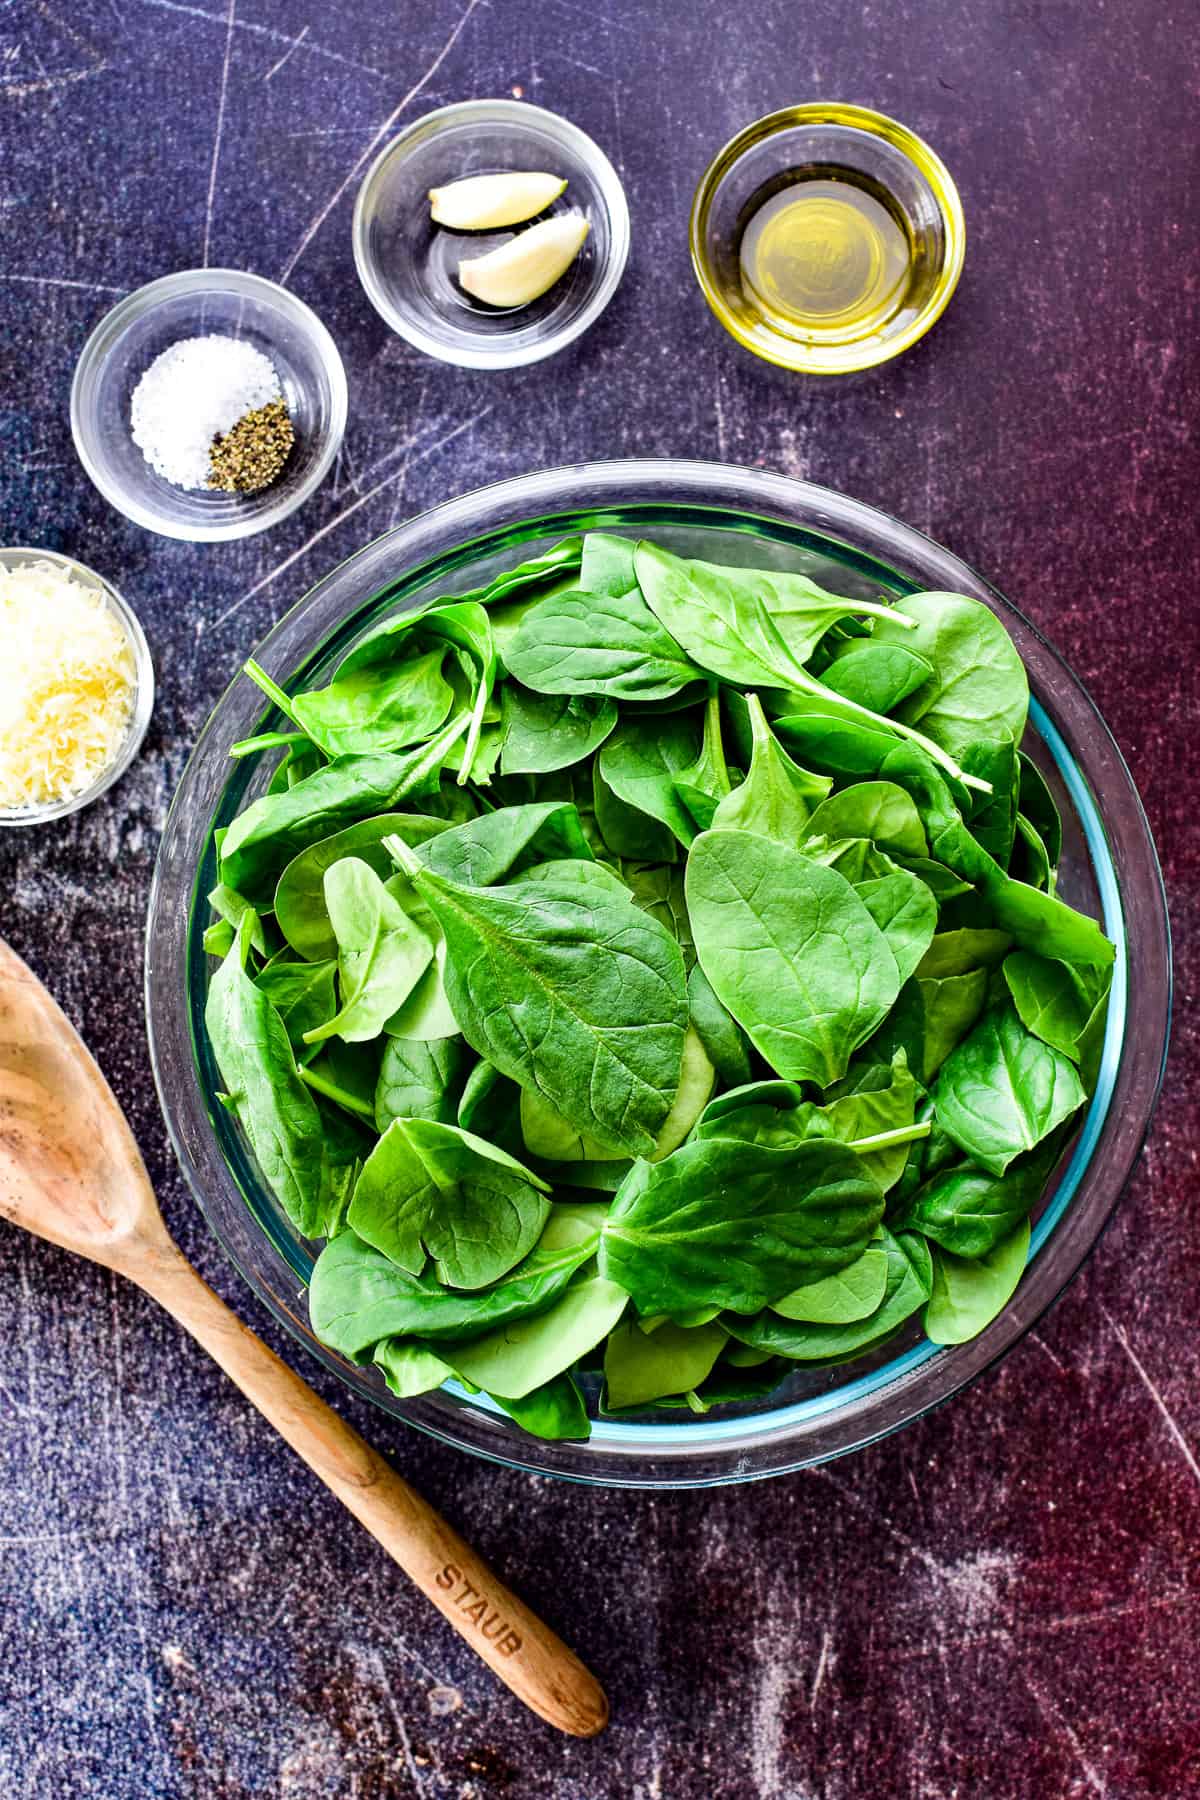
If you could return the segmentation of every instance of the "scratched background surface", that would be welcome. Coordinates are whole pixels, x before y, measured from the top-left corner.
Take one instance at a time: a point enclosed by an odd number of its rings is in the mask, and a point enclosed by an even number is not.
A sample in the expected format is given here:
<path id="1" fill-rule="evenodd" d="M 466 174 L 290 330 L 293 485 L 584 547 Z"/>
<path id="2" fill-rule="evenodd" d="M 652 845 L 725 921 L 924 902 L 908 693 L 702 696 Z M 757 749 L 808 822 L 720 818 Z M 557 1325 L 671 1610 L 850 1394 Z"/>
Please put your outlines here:
<path id="1" fill-rule="evenodd" d="M 612 1729 L 595 1744 L 568 1743 L 523 1715 L 193 1347 L 138 1293 L 6 1228 L 0 1238 L 0 1793 L 12 1800 L 506 1796 L 522 1800 L 1049 1800 L 1200 1796 L 1200 1362 L 1197 1188 L 1197 617 L 1196 65 L 1189 17 L 1171 0 L 891 0 L 890 5 L 538 0 L 340 0 L 0 0 L 0 527 L 4 540 L 68 549 L 113 577 L 141 611 L 158 668 L 161 694 L 144 755 L 112 796 L 77 820 L 0 843 L 0 926 L 75 1018 L 129 1110 L 172 1225 L 205 1274 L 284 1354 L 293 1354 L 217 1254 L 173 1167 L 150 1083 L 139 995 L 143 910 L 163 813 L 202 720 L 249 647 L 318 574 L 388 525 L 486 480 L 585 456 L 682 453 L 760 464 L 846 489 L 930 531 L 987 572 L 1057 641 L 1094 692 L 1131 761 L 1159 836 L 1174 905 L 1181 1008 L 1167 1090 L 1140 1176 L 1084 1277 L 996 1375 L 901 1437 L 826 1470 L 741 1491 L 650 1496 L 584 1491 L 482 1466 L 401 1431 L 305 1369 L 601 1671 L 614 1701 Z M 970 228 L 966 276 L 948 315 L 924 343 L 891 368 L 833 385 L 809 384 L 754 363 L 719 332 L 688 273 L 684 217 L 710 150 L 759 112 L 812 95 L 874 103 L 928 134 L 960 180 Z M 65 402 L 83 338 L 114 298 L 153 276 L 207 259 L 285 279 L 325 317 L 348 364 L 352 410 L 343 456 L 321 494 L 270 536 L 212 549 L 155 540 L 110 511 L 74 461 Z M 623 287 L 600 325 L 558 360 L 512 376 L 461 373 L 421 358 L 388 333 L 357 289 L 348 245 L 352 198 L 370 155 L 396 125 L 449 100 L 514 93 L 569 114 L 609 149 L 630 194 L 635 246 Z"/>

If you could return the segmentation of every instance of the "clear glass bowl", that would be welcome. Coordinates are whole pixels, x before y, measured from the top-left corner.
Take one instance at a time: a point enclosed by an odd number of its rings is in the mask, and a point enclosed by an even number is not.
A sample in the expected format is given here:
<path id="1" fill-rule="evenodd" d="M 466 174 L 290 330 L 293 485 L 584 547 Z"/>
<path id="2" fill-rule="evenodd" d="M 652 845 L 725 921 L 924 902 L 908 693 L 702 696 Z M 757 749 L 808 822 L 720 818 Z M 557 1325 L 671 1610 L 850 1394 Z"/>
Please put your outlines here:
<path id="1" fill-rule="evenodd" d="M 341 443 L 347 416 L 347 385 L 342 361 L 330 333 L 310 309 L 284 289 L 263 278 L 236 270 L 208 269 L 173 274 L 151 282 L 115 305 L 89 336 L 77 365 L 71 393 L 71 425 L 77 451 L 88 475 L 110 503 L 136 523 L 160 535 L 197 542 L 239 539 L 276 525 L 307 500 L 328 473 Z M 295 432 L 295 444 L 279 480 L 256 494 L 178 489 L 153 469 L 131 438 L 130 403 L 136 385 L 155 358 L 176 341 L 202 335 L 222 335 L 247 340 L 269 357 L 277 373 Z"/>
<path id="2" fill-rule="evenodd" d="M 516 100 L 476 100 L 444 107 L 415 122 L 384 148 L 365 177 L 356 202 L 353 225 L 354 256 L 360 280 L 372 304 L 393 330 L 428 355 L 465 367 L 497 369 L 524 366 L 560 351 L 589 327 L 607 306 L 623 274 L 630 243 L 628 207 L 617 173 L 599 146 L 574 124 L 552 113 Z M 431 223 L 428 190 L 470 175 L 510 171 L 545 172 L 567 178 L 567 189 L 543 216 L 580 212 L 591 226 L 579 255 L 558 282 L 531 304 L 503 312 L 473 300 L 457 283 L 458 259 L 480 255 L 508 240 L 519 227 L 488 232 L 451 231 Z"/>
<path id="3" fill-rule="evenodd" d="M 71 797 L 39 806 L 0 811 L 0 827 L 37 825 L 65 817 L 91 804 L 114 785 L 127 770 L 141 747 L 154 708 L 155 682 L 152 660 L 142 627 L 133 610 L 113 586 L 93 570 L 71 556 L 32 547 L 0 548 L 0 568 L 12 569 L 42 562 L 54 565 L 86 587 L 98 591 L 125 632 L 133 654 L 135 670 L 135 689 L 126 735 L 115 758 L 90 785 Z"/>
<path id="4" fill-rule="evenodd" d="M 488 1403 L 451 1388 L 407 1403 L 394 1399 L 373 1370 L 354 1366 L 317 1342 L 308 1324 L 304 1288 L 314 1255 L 261 1184 L 238 1131 L 213 1097 L 220 1083 L 203 1033 L 202 1012 L 210 968 L 200 943 L 215 872 L 213 837 L 266 782 L 268 767 L 227 760 L 229 745 L 272 721 L 251 681 L 237 678 L 214 710 L 182 781 L 164 833 L 150 905 L 146 960 L 147 1011 L 158 1090 L 177 1152 L 212 1229 L 255 1292 L 307 1348 L 357 1393 L 447 1442 L 511 1465 L 608 1485 L 708 1485 L 791 1470 L 868 1444 L 944 1400 L 1012 1347 L 1074 1276 L 1115 1206 L 1144 1140 L 1161 1077 L 1169 1019 L 1170 947 L 1161 876 L 1147 821 L 1120 752 L 1083 688 L 1032 625 L 969 567 L 922 535 L 859 502 L 778 475 L 698 463 L 632 460 L 561 469 L 510 480 L 446 503 L 380 538 L 320 582 L 270 633 L 256 655 L 280 681 L 320 682 L 352 641 L 382 615 L 444 592 L 468 590 L 569 533 L 594 527 L 653 536 L 677 550 L 719 561 L 802 570 L 832 588 L 871 597 L 925 588 L 974 594 L 1001 614 L 1027 664 L 1035 700 L 1028 743 L 1064 812 L 1061 892 L 1101 919 L 1118 948 L 1107 1033 L 1096 1096 L 1035 1225 L 1029 1268 L 1011 1303 L 978 1339 L 949 1349 L 932 1346 L 916 1326 L 871 1358 L 832 1367 L 802 1367 L 771 1397 L 694 1416 L 598 1419 L 585 1443 L 546 1443 L 529 1437 Z"/>
<path id="5" fill-rule="evenodd" d="M 727 331 L 753 354 L 794 371 L 818 375 L 844 374 L 872 367 L 906 350 L 928 331 L 948 305 L 961 273 L 965 251 L 965 229 L 961 201 L 951 175 L 932 149 L 904 125 L 870 109 L 837 103 L 813 103 L 785 108 L 749 124 L 719 151 L 699 182 L 691 213 L 690 243 L 693 268 L 708 304 Z M 911 273 L 894 309 L 888 315 L 808 332 L 773 311 L 768 312 L 743 280 L 740 259 L 742 235 L 750 218 L 770 196 L 795 182 L 801 171 L 848 171 L 887 197 L 904 226 L 911 252 Z"/>

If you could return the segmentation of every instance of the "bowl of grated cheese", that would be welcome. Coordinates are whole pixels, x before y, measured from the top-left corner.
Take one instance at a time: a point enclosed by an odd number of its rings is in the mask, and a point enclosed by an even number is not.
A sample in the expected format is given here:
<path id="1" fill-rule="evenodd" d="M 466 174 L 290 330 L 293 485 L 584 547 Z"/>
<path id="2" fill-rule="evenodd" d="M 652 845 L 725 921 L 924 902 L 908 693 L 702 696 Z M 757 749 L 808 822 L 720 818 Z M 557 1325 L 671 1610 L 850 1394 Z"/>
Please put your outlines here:
<path id="1" fill-rule="evenodd" d="M 69 556 L 30 547 L 0 548 L 0 761 L 0 826 L 28 825 L 61 818 L 93 802 L 119 779 L 138 752 L 153 709 L 155 672 L 140 623 L 120 594 L 96 573 Z"/>

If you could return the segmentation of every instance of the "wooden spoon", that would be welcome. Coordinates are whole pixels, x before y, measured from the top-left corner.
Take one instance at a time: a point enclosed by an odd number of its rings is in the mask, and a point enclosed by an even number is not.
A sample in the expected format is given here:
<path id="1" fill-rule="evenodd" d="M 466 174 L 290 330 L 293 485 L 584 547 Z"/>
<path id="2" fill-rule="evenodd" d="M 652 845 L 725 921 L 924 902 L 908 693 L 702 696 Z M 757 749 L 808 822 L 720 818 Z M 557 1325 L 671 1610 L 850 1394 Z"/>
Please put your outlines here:
<path id="1" fill-rule="evenodd" d="M 323 1482 L 380 1543 L 476 1652 L 530 1709 L 564 1732 L 587 1737 L 601 1731 L 609 1714 L 604 1692 L 576 1656 L 504 1586 L 456 1533 L 378 1454 L 230 1311 L 186 1260 L 167 1232 L 133 1135 L 105 1078 L 64 1014 L 26 965 L 0 939 L 0 1215 L 57 1245 L 119 1272 L 155 1298 L 201 1344 Z"/>

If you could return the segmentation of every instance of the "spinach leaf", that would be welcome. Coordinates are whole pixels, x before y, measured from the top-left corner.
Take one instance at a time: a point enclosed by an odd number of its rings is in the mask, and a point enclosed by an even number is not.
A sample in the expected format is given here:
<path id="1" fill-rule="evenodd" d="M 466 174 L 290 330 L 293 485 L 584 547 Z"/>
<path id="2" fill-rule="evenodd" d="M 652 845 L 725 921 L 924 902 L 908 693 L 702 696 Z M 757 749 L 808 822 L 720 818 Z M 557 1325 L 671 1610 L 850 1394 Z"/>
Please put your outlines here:
<path id="1" fill-rule="evenodd" d="M 1003 1309 L 1014 1292 L 1026 1267 L 1031 1229 L 1027 1219 L 983 1257 L 969 1260 L 957 1257 L 936 1245 L 933 1250 L 933 1287 L 924 1315 L 924 1330 L 933 1342 L 945 1345 L 960 1343 L 978 1335 Z"/>
<path id="2" fill-rule="evenodd" d="M 690 972 L 695 964 L 695 952 L 685 898 L 683 870 L 676 864 L 639 862 L 623 860 L 620 865 L 621 878 L 630 890 L 634 903 L 661 924 L 679 944 L 687 968 Z"/>
<path id="3" fill-rule="evenodd" d="M 579 568 L 583 540 L 579 535 L 564 538 L 549 549 L 492 578 L 487 584 L 454 597 L 455 602 L 476 601 L 483 606 L 494 607 L 500 602 L 509 600 L 513 594 L 568 575 Z"/>
<path id="4" fill-rule="evenodd" d="M 376 1345 L 372 1360 L 381 1371 L 390 1390 L 399 1398 L 413 1398 L 437 1388 L 454 1374 L 450 1366 L 430 1350 L 402 1338 L 390 1337 Z"/>
<path id="5" fill-rule="evenodd" d="M 855 883 L 856 892 L 887 941 L 895 960 L 901 985 L 917 970 L 933 939 L 938 921 L 938 904 L 926 884 L 910 871 L 896 868 L 891 873 Z"/>
<path id="6" fill-rule="evenodd" d="M 901 988 L 896 963 L 887 941 L 858 895 L 842 876 L 783 845 L 747 832 L 711 831 L 696 839 L 687 865 L 686 894 L 699 962 L 717 995 L 771 1066 L 786 1077 L 827 1085 L 844 1074 L 851 1055 L 884 1018 Z"/>
<path id="7" fill-rule="evenodd" d="M 744 1084 L 751 1079 L 750 1046 L 745 1034 L 717 997 L 698 963 L 688 974 L 688 1002 L 692 1026 L 721 1082 L 733 1086 Z"/>
<path id="8" fill-rule="evenodd" d="M 840 1323 L 808 1322 L 785 1319 L 772 1309 L 745 1320 L 726 1314 L 722 1321 L 738 1341 L 769 1353 L 801 1361 L 835 1361 L 859 1354 L 884 1342 L 929 1299 L 934 1284 L 930 1249 L 921 1237 L 905 1233 L 894 1234 L 884 1226 L 881 1234 L 887 1258 L 887 1281 L 883 1297 L 876 1310 L 862 1319 Z"/>
<path id="9" fill-rule="evenodd" d="M 1045 776 L 1035 762 L 1022 751 L 1018 751 L 1020 810 L 1036 831 L 1044 847 L 1051 869 L 1056 869 L 1061 856 L 1063 830 L 1061 817 Z"/>
<path id="10" fill-rule="evenodd" d="M 682 716 L 661 720 L 625 719 L 599 752 L 597 766 L 605 784 L 622 802 L 666 826 L 685 848 L 693 842 L 697 831 L 687 805 L 681 800 L 676 784 L 696 763 L 698 751 L 696 733 L 690 721 Z"/>
<path id="11" fill-rule="evenodd" d="M 719 694 L 715 691 L 710 694 L 705 706 L 702 743 L 694 763 L 675 778 L 674 792 L 697 827 L 707 829 L 711 824 L 719 804 L 731 791 L 731 781 L 723 744 L 721 726 L 721 707 Z"/>
<path id="12" fill-rule="evenodd" d="M 1002 1176 L 968 1165 L 943 1170 L 922 1186 L 897 1215 L 897 1228 L 917 1230 L 956 1256 L 975 1258 L 987 1255 L 1030 1213 L 1042 1195 L 1062 1149 L 1061 1133 L 1055 1132 L 1034 1150 L 1015 1159 Z"/>
<path id="13" fill-rule="evenodd" d="M 942 979 L 967 973 L 980 968 L 989 969 L 1001 964 L 1013 941 L 1008 933 L 989 928 L 974 928 L 966 927 L 936 934 L 917 968 L 917 975 L 923 979 Z"/>
<path id="14" fill-rule="evenodd" d="M 425 1119 L 444 1124 L 457 1122 L 457 1108 L 466 1077 L 469 1058 L 463 1041 L 457 1036 L 426 1042 L 387 1038 L 375 1088 L 373 1113 L 376 1128 L 382 1136 L 395 1118 Z"/>
<path id="15" fill-rule="evenodd" d="M 337 943 L 341 1006 L 334 1016 L 304 1034 L 310 1045 L 338 1034 L 349 1043 L 376 1038 L 407 999 L 434 956 L 430 939 L 415 925 L 369 866 L 356 857 L 346 857 L 331 866 L 325 873 L 325 903 Z"/>
<path id="16" fill-rule="evenodd" d="M 920 689 L 933 676 L 933 663 L 908 645 L 869 641 L 861 644 L 850 644 L 839 650 L 822 675 L 824 685 L 838 695 L 876 714 L 888 714 L 910 695 Z"/>
<path id="17" fill-rule="evenodd" d="M 749 769 L 743 782 L 719 801 L 711 823 L 715 829 L 749 831 L 795 847 L 808 833 L 812 811 L 824 800 L 830 785 L 828 778 L 815 776 L 798 766 L 786 753 L 772 734 L 757 694 L 747 695 L 747 711 L 752 745 Z"/>
<path id="18" fill-rule="evenodd" d="M 679 1080 L 688 1010 L 683 962 L 678 946 L 654 919 L 620 900 L 549 880 L 488 889 L 471 889 L 425 869 L 400 840 L 388 840 L 445 932 L 448 950 L 445 986 L 461 1030 L 474 1049 L 515 1081 L 536 1087 L 578 1130 L 632 1154 L 649 1152 L 672 1107 Z"/>
<path id="19" fill-rule="evenodd" d="M 436 789 L 439 769 L 450 747 L 465 730 L 469 721 L 460 716 L 427 743 L 411 751 L 337 758 L 285 792 L 265 795 L 255 801 L 229 825 L 220 850 L 221 880 L 256 904 L 269 901 L 282 870 L 301 851 L 358 820 L 394 809 L 398 799 Z"/>
<path id="20" fill-rule="evenodd" d="M 208 901 L 220 920 L 227 921 L 235 936 L 245 915 L 249 915 L 248 940 L 250 947 L 261 956 L 267 955 L 267 947 L 262 920 L 254 907 L 232 888 L 223 883 L 219 883 L 207 894 Z"/>
<path id="21" fill-rule="evenodd" d="M 527 1432 L 545 1440 L 565 1440 L 587 1438 L 590 1434 L 590 1424 L 580 1390 L 571 1375 L 563 1373 L 518 1399 L 494 1395 L 490 1397 Z"/>
<path id="22" fill-rule="evenodd" d="M 617 597 L 623 596 L 638 588 L 635 566 L 635 541 L 604 532 L 589 532 L 584 537 L 580 568 L 580 587 L 589 592 Z"/>
<path id="23" fill-rule="evenodd" d="M 922 1079 L 931 1082 L 946 1058 L 978 1020 L 984 1009 L 989 987 L 989 975 L 986 967 L 978 967 L 963 973 L 936 978 L 917 977 L 923 1008 L 923 1040 Z"/>
<path id="24" fill-rule="evenodd" d="M 234 944 L 210 983 L 205 1010 L 206 1028 L 229 1104 L 243 1129 L 265 1181 L 296 1228 L 308 1238 L 325 1234 L 332 1199 L 322 1123 L 315 1101 L 301 1079 L 285 1026 L 271 1000 L 258 988 L 245 969 L 252 923 L 246 914 Z"/>
<path id="25" fill-rule="evenodd" d="M 591 859 L 592 855 L 576 806 L 567 802 L 550 801 L 521 806 L 503 807 L 457 826 L 419 846 L 417 859 L 435 873 L 469 886 L 489 886 L 521 873 L 528 865 L 559 859 Z"/>
<path id="26" fill-rule="evenodd" d="M 713 1323 L 686 1330 L 667 1321 L 648 1334 L 636 1320 L 627 1319 L 610 1332 L 604 1354 L 605 1406 L 608 1411 L 645 1405 L 668 1395 L 683 1394 L 698 1387 L 708 1377 L 729 1336 L 722 1327 Z"/>
<path id="27" fill-rule="evenodd" d="M 1011 1004 L 991 1010 L 944 1062 L 933 1091 L 939 1123 L 970 1157 L 994 1174 L 1002 1174 L 1015 1157 L 1032 1148 L 1083 1105 L 1087 1097 L 1074 1066 L 1067 1057 L 1027 1031 Z"/>
<path id="28" fill-rule="evenodd" d="M 509 1324 L 464 1344 L 442 1344 L 441 1351 L 457 1373 L 498 1398 L 522 1399 L 563 1372 L 602 1341 L 616 1324 L 627 1306 L 627 1296 L 615 1283 L 583 1270 L 545 1313 Z"/>
<path id="29" fill-rule="evenodd" d="M 486 1287 L 508 1273 L 532 1248 L 549 1216 L 548 1186 L 504 1152 L 456 1127 L 427 1120 L 397 1118 L 388 1126 L 363 1166 L 351 1202 L 347 1221 L 354 1232 L 412 1275 L 421 1275 L 429 1251 L 440 1279 L 449 1286 L 472 1289 Z"/>
<path id="30" fill-rule="evenodd" d="M 881 1234 L 880 1241 L 871 1243 L 858 1259 L 840 1271 L 797 1289 L 774 1302 L 771 1309 L 782 1317 L 797 1322 L 831 1325 L 854 1323 L 875 1313 L 884 1299 L 888 1281 L 889 1257 Z"/>
<path id="31" fill-rule="evenodd" d="M 672 862 L 677 857 L 677 840 L 668 827 L 617 796 L 604 778 L 598 758 L 593 765 L 593 786 L 595 819 L 607 853 L 620 859 L 655 864 Z"/>
<path id="32" fill-rule="evenodd" d="M 894 616 L 877 621 L 871 641 L 917 652 L 931 663 L 934 675 L 899 708 L 902 717 L 952 753 L 965 752 L 982 738 L 1019 740 L 1025 728 L 1028 706 L 1028 683 L 1022 661 L 1001 621 L 982 602 L 950 593 L 918 593 L 898 601 Z M 899 617 L 916 621 L 916 631 L 906 630 Z"/>
<path id="33" fill-rule="evenodd" d="M 284 1025 L 293 1048 L 298 1055 L 312 1054 L 304 1042 L 307 1031 L 318 1031 L 337 1011 L 336 962 L 329 960 L 318 963 L 302 962 L 271 962 L 255 978 L 257 987 L 274 1005 Z"/>
<path id="34" fill-rule="evenodd" d="M 618 596 L 579 592 L 560 593 L 541 601 L 526 613 L 505 655 L 509 672 L 526 687 L 542 694 L 599 695 L 615 700 L 644 702 L 669 698 L 685 690 L 702 674 L 636 591 Z"/>
<path id="35" fill-rule="evenodd" d="M 1081 1056 L 1081 1047 L 1098 1008 L 1103 1013 L 1109 985 L 1107 979 L 1089 981 L 1066 964 L 1019 951 L 1006 956 L 1003 966 L 1004 978 L 1022 1024 L 1037 1037 L 1078 1062 Z"/>
<path id="36" fill-rule="evenodd" d="M 445 723 L 455 702 L 454 690 L 442 674 L 445 646 L 401 657 L 384 667 L 369 666 L 338 676 L 326 687 L 289 697 L 253 659 L 247 662 L 244 670 L 326 756 L 335 757 L 398 749 L 427 739 Z"/>
<path id="37" fill-rule="evenodd" d="M 852 1151 L 823 1139 L 781 1150 L 724 1139 L 697 1139 L 655 1165 L 639 1161 L 623 1183 L 603 1228 L 599 1257 L 600 1272 L 624 1287 L 642 1315 L 675 1314 L 697 1306 L 721 1306 L 749 1314 L 801 1284 L 847 1265 L 861 1255 L 882 1215 L 882 1197 Z"/>
<path id="38" fill-rule="evenodd" d="M 520 1124 L 520 1108 L 521 1088 L 484 1059 L 476 1063 L 464 1085 L 458 1108 L 457 1124 L 477 1136 L 485 1137 L 519 1161 L 526 1154 Z"/>
<path id="39" fill-rule="evenodd" d="M 290 861 L 279 878 L 274 899 L 276 919 L 290 947 L 307 960 L 320 961 L 336 957 L 337 943 L 325 903 L 324 880 L 326 871 L 345 856 L 355 855 L 383 879 L 392 873 L 395 865 L 381 842 L 385 836 L 398 835 L 414 847 L 450 827 L 446 821 L 417 814 L 383 813 L 316 842 Z"/>
<path id="40" fill-rule="evenodd" d="M 503 774 L 548 772 L 567 767 L 590 758 L 611 734 L 617 724 L 618 710 L 615 699 L 594 695 L 534 694 L 513 681 L 504 685 L 502 708 L 503 738 L 499 766 Z"/>
<path id="41" fill-rule="evenodd" d="M 928 846 L 921 820 L 911 796 L 896 783 L 887 781 L 864 781 L 833 794 L 816 807 L 808 823 L 806 836 L 825 837 L 832 841 L 844 838 L 868 839 L 886 850 L 919 858 L 928 856 Z"/>

